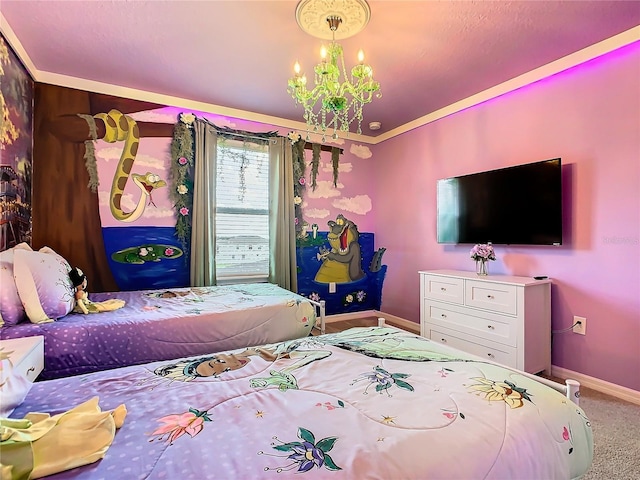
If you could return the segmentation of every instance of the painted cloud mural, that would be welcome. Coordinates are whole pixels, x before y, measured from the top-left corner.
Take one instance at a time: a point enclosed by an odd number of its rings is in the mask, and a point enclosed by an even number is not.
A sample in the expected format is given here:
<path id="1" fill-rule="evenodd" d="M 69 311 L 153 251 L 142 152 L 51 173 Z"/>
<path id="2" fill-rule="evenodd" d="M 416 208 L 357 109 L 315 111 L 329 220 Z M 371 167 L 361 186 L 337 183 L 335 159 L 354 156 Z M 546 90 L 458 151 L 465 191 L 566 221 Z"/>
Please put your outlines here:
<path id="1" fill-rule="evenodd" d="M 332 200 L 332 205 L 336 208 L 356 214 L 363 215 L 369 212 L 372 208 L 372 203 L 370 197 L 367 195 L 359 195 L 350 198 L 346 197 L 338 199 Z"/>

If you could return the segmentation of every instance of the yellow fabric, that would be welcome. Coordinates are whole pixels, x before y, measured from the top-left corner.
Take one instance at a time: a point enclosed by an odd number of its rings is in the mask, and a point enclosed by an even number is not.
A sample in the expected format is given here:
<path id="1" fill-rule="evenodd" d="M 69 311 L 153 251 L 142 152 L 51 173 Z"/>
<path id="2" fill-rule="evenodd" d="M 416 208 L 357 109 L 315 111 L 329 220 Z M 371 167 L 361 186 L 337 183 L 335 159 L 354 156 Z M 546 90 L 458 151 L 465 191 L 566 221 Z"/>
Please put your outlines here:
<path id="1" fill-rule="evenodd" d="M 95 307 L 96 311 L 99 312 L 112 311 L 124 307 L 126 301 L 119 299 L 108 299 L 101 302 L 91 302 L 88 307 L 91 313 L 92 307 Z"/>
<path id="2" fill-rule="evenodd" d="M 98 313 L 116 310 L 125 306 L 125 301 L 120 299 L 110 299 L 100 302 L 95 302 L 88 300 L 88 298 L 83 299 L 78 299 L 74 308 L 73 311 L 77 313 L 82 313 L 86 314 L 91 313 Z"/>
<path id="3" fill-rule="evenodd" d="M 22 420 L 0 419 L 0 439 L 2 480 L 9 479 L 14 480 L 35 479 L 94 462 L 103 458 L 115 435 L 115 430 L 123 424 L 126 414 L 126 407 L 122 404 L 112 411 L 101 411 L 97 396 L 66 412 L 53 416 L 43 413 L 30 413 Z"/>

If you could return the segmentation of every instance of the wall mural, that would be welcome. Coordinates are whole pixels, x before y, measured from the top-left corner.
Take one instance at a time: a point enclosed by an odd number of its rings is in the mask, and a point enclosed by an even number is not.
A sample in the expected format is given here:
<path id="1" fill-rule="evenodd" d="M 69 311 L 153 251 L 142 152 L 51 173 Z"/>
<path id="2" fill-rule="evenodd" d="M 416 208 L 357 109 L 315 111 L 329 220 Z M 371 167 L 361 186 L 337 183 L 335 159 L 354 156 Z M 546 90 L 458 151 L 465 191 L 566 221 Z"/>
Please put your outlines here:
<path id="1" fill-rule="evenodd" d="M 298 286 L 298 293 L 317 301 L 325 300 L 328 315 L 381 308 L 383 284 L 387 266 L 381 264 L 385 248 L 374 249 L 374 233 L 360 233 L 355 222 L 346 216 L 358 215 L 365 216 L 373 207 L 367 194 L 344 195 L 345 185 L 356 185 L 356 189 L 367 187 L 366 181 L 359 187 L 357 183 L 363 175 L 352 175 L 354 164 L 339 157 L 335 147 L 323 154 L 319 148 L 313 148 L 310 162 L 301 147 L 301 135 L 297 132 L 290 132 L 288 136 L 294 148 L 294 193 L 296 229 Z M 349 154 L 365 160 L 373 156 L 368 146 L 351 144 Z M 331 213 L 330 207 L 339 212 L 333 220 L 327 220 L 328 232 L 321 231 L 319 226 Z M 340 139 L 334 142 L 342 145 L 346 142 Z M 322 162 L 322 154 L 326 161 Z"/>
<path id="2" fill-rule="evenodd" d="M 117 221 L 130 223 L 138 220 L 142 215 L 147 205 L 152 205 L 157 208 L 153 200 L 152 193 L 154 189 L 166 186 L 166 182 L 157 175 L 150 172 L 143 174 L 131 173 L 139 146 L 139 132 L 135 119 L 114 109 L 106 113 L 99 113 L 93 117 L 103 119 L 105 126 L 105 134 L 102 139 L 106 142 L 111 143 L 123 141 L 124 143 L 112 182 L 109 197 L 109 203 L 111 214 Z M 134 209 L 126 213 L 122 208 L 122 195 L 130 177 L 134 185 L 140 189 L 139 199 Z"/>
<path id="3" fill-rule="evenodd" d="M 331 249 L 321 246 L 317 257 L 321 264 L 315 276 L 315 281 L 322 283 L 347 283 L 359 280 L 365 276 L 361 266 L 362 260 L 357 225 L 340 214 L 335 221 L 328 221 L 329 231 L 326 237 Z"/>
<path id="4" fill-rule="evenodd" d="M 92 142 L 95 147 L 96 171 L 100 181 L 97 187 L 103 236 L 110 267 L 120 289 L 125 290 L 175 287 L 189 284 L 188 253 L 176 234 L 176 208 L 167 184 L 172 175 L 171 138 L 137 136 L 136 122 L 175 124 L 185 110 L 167 107 L 160 109 L 123 114 L 115 111 L 94 115 L 110 125 L 106 135 Z M 359 232 L 357 223 L 366 222 L 366 215 L 372 208 L 370 197 L 362 191 L 369 185 L 354 169 L 354 164 L 372 156 L 369 147 L 352 144 L 336 164 L 334 152 L 328 151 L 312 156 L 310 151 L 305 152 L 306 167 L 298 180 L 300 196 L 296 199 L 300 221 L 297 250 L 299 293 L 311 298 L 326 300 L 328 314 L 380 308 L 382 288 L 387 266 L 380 264 L 384 249 L 375 250 L 373 233 Z M 200 112 L 192 112 L 222 127 L 258 132 L 264 130 L 264 125 Z M 338 145 L 344 145 L 344 140 L 337 140 Z"/>
<path id="5" fill-rule="evenodd" d="M 6 41 L 0 34 L 0 107 L 2 111 L 0 127 L 0 251 L 10 248 L 21 242 L 31 243 L 32 148 L 33 142 L 33 112 L 34 82 Z"/>
<path id="6" fill-rule="evenodd" d="M 168 177 L 170 161 L 169 148 L 170 138 L 140 138 L 134 114 L 124 115 L 116 109 L 93 116 L 104 121 L 107 128 L 104 136 L 95 142 L 95 160 L 98 179 L 97 186 L 104 243 L 110 267 L 119 288 L 123 290 L 132 290 L 179 287 L 189 285 L 188 258 L 176 236 L 175 227 L 175 218 L 165 181 Z"/>
<path id="7" fill-rule="evenodd" d="M 312 234 L 298 236 L 297 243 L 298 293 L 317 301 L 324 300 L 328 314 L 334 314 L 381 308 L 382 289 L 387 266 L 382 264 L 382 257 L 386 249 L 380 248 L 374 251 L 374 233 L 359 233 L 357 225 L 340 213 L 336 219 L 328 222 L 329 232 L 318 232 L 314 229 Z"/>

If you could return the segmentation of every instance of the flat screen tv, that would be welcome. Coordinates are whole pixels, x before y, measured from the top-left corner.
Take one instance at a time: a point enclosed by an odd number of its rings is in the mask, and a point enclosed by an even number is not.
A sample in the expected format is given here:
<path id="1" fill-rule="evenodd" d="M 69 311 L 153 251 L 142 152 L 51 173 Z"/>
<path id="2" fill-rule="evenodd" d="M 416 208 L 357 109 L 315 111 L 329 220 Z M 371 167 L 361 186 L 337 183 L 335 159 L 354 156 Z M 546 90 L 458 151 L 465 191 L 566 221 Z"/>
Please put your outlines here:
<path id="1" fill-rule="evenodd" d="M 437 243 L 452 243 L 469 244 L 484 243 L 522 245 L 562 245 L 562 207 L 561 158 L 549 160 L 438 180 L 437 185 Z"/>

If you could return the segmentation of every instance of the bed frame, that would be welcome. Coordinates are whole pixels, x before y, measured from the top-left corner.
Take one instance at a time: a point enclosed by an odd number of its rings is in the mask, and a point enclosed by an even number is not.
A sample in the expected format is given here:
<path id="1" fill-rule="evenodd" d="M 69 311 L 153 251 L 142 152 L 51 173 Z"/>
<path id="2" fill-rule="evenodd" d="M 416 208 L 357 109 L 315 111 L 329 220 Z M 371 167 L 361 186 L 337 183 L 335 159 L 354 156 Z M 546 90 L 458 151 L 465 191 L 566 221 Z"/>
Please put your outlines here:
<path id="1" fill-rule="evenodd" d="M 518 373 L 528 377 L 546 385 L 562 393 L 571 401 L 577 405 L 579 405 L 580 393 L 580 384 L 578 381 L 571 379 L 566 379 L 564 385 L 544 377 L 532 374 L 522 371 L 518 371 Z M 384 317 L 378 317 L 378 326 L 381 327 L 387 326 L 388 327 L 396 328 L 391 325 L 387 325 Z M 496 362 L 488 362 L 492 364 Z M 324 325 L 323 327 L 323 334 L 324 332 Z M 506 366 L 499 364 L 504 367 Z"/>
<path id="2" fill-rule="evenodd" d="M 318 329 L 322 335 L 325 333 L 326 323 L 326 301 L 324 300 L 316 301 L 309 299 L 307 300 L 316 307 L 317 311 L 316 322 L 313 329 Z"/>

